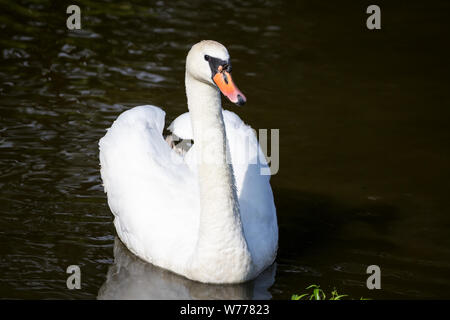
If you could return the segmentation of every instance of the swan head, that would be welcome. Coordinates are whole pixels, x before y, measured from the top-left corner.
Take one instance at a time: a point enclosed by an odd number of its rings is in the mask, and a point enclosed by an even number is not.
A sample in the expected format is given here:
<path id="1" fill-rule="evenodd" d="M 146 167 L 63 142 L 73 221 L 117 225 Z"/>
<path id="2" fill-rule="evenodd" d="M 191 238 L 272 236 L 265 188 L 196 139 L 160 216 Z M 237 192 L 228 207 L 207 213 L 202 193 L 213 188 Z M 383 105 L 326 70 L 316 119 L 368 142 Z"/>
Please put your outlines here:
<path id="1" fill-rule="evenodd" d="M 234 83 L 231 76 L 231 65 L 229 53 L 223 45 L 215 41 L 209 40 L 204 40 L 192 46 L 187 56 L 186 63 L 186 73 L 196 80 L 203 82 L 218 88 L 231 102 L 241 106 L 246 102 L 246 98 L 242 92 L 237 87 Z"/>

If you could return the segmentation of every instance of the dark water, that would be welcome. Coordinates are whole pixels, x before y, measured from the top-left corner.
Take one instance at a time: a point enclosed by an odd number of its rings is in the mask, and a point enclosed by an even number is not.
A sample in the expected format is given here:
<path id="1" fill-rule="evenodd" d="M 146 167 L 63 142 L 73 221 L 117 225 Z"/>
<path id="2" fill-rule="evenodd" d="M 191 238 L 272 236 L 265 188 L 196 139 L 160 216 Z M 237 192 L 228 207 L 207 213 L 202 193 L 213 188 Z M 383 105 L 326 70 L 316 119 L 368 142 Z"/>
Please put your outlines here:
<path id="1" fill-rule="evenodd" d="M 204 287 L 158 273 L 165 283 L 152 282 L 156 291 L 162 285 L 177 291 L 186 290 L 191 298 L 223 297 L 287 299 L 315 282 L 328 292 L 334 288 L 355 298 L 450 298 L 450 219 L 449 214 L 450 166 L 449 30 L 448 26 L 450 5 L 447 1 L 379 3 L 382 11 L 382 31 L 368 31 L 365 26 L 367 4 L 350 1 L 177 1 L 137 2 L 77 1 L 82 13 L 82 30 L 77 32 L 66 30 L 66 3 L 62 1 L 8 1 L 0 0 L 0 298 L 95 298 L 113 285 L 119 295 L 141 278 L 150 281 L 155 268 L 135 262 L 128 273 L 115 275 L 114 250 L 115 231 L 100 180 L 97 142 L 120 112 L 142 103 L 163 106 L 167 113 L 167 124 L 186 109 L 184 86 L 184 61 L 190 46 L 202 39 L 214 39 L 226 45 L 231 53 L 235 81 L 249 99 L 245 108 L 236 109 L 227 102 L 225 107 L 234 111 L 255 128 L 280 128 L 280 170 L 272 179 L 280 226 L 280 249 L 272 279 L 261 284 L 252 283 L 241 287 Z M 82 269 L 82 290 L 66 289 L 66 268 L 74 263 Z M 382 290 L 370 291 L 366 288 L 366 267 L 373 264 L 380 265 Z"/>

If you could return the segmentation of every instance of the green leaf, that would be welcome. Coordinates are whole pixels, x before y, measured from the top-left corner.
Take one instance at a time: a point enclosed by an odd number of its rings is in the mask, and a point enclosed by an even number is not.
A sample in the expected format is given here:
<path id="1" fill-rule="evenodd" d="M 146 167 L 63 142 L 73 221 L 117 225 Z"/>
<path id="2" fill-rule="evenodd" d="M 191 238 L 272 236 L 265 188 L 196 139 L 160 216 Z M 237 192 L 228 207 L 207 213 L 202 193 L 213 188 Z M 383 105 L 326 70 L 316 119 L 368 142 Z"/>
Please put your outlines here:
<path id="1" fill-rule="evenodd" d="M 320 295 L 320 289 L 314 289 L 314 295 L 316 300 L 321 300 Z"/>
<path id="2" fill-rule="evenodd" d="M 320 287 L 319 285 L 313 284 L 306 288 L 306 290 L 311 290 L 312 288 L 312 292 L 299 295 L 296 294 L 292 295 L 291 299 L 294 300 L 300 300 L 304 298 L 305 298 L 309 300 L 327 300 L 327 297 L 325 293 Z M 328 299 L 329 300 L 340 300 L 346 297 L 348 297 L 348 295 L 344 294 L 339 294 L 336 288 L 333 288 L 331 295 Z M 361 300 L 372 300 L 365 298 L 361 297 L 360 301 Z"/>
<path id="3" fill-rule="evenodd" d="M 319 288 L 320 286 L 313 284 L 309 286 L 305 289 L 307 290 L 313 288 Z"/>

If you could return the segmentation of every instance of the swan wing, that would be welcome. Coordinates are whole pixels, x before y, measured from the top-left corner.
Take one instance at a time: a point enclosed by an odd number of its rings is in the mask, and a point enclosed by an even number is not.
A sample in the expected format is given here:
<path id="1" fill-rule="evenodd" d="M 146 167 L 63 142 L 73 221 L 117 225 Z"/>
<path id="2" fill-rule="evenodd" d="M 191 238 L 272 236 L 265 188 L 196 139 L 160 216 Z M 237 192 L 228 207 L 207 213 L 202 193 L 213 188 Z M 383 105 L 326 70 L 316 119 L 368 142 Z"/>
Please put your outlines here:
<path id="1" fill-rule="evenodd" d="M 257 139 L 255 130 L 243 122 L 238 115 L 225 109 L 223 115 L 229 151 L 234 173 L 244 231 L 254 262 L 258 267 L 265 268 L 274 260 L 277 248 L 278 238 L 278 231 L 273 193 L 270 184 L 270 175 L 265 174 L 270 172 L 266 159 Z M 183 139 L 193 139 L 193 134 L 189 113 L 184 113 L 175 119 L 168 128 L 174 134 Z M 191 170 L 195 172 L 195 140 L 194 145 L 184 157 Z"/>
<path id="2" fill-rule="evenodd" d="M 162 136 L 165 121 L 165 112 L 156 106 L 147 105 L 133 108 L 121 114 L 108 130 L 106 135 L 99 141 L 100 153 L 101 175 L 109 206 L 115 217 L 115 225 L 119 236 L 131 251 L 145 260 L 176 271 L 180 266 L 184 266 L 195 245 L 200 208 L 197 178 L 187 165 L 182 157 L 171 149 Z"/>
<path id="3" fill-rule="evenodd" d="M 262 184 L 267 184 L 270 179 L 270 175 L 265 174 L 268 170 L 268 164 L 257 140 L 255 132 L 252 128 L 244 123 L 237 114 L 227 110 L 223 110 L 223 115 L 228 144 L 235 177 L 238 194 L 242 194 L 246 176 L 249 170 L 252 170 L 250 180 L 258 179 L 259 184 L 255 181 L 252 187 Z M 181 139 L 194 140 L 189 111 L 177 117 L 169 126 L 168 130 Z M 188 151 L 185 161 L 189 163 L 191 156 Z M 256 198 L 254 202 L 259 202 Z M 194 147 L 190 150 L 195 151 Z"/>

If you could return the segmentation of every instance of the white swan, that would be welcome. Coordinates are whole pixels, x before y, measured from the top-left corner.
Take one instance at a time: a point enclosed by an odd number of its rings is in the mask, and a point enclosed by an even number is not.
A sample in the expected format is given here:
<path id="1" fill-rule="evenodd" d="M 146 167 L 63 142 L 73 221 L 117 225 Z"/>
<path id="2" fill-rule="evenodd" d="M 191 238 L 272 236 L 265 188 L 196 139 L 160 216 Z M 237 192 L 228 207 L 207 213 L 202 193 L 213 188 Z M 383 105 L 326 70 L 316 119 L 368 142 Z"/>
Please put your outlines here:
<path id="1" fill-rule="evenodd" d="M 185 81 L 189 113 L 185 113 L 176 119 L 169 128 L 176 136 L 194 140 L 193 146 L 183 155 L 174 151 L 164 139 L 163 132 L 165 114 L 160 108 L 153 106 L 139 106 L 122 113 L 99 143 L 100 153 L 101 175 L 110 208 L 115 217 L 114 222 L 119 237 L 134 254 L 155 265 L 172 271 L 193 280 L 208 283 L 240 283 L 254 278 L 275 260 L 278 241 L 278 229 L 273 196 L 268 175 L 260 174 L 267 166 L 253 130 L 234 113 L 222 110 L 220 91 L 234 103 L 241 105 L 247 100 L 233 83 L 231 76 L 231 66 L 228 52 L 224 46 L 214 41 L 202 41 L 193 46 L 187 55 Z"/>

